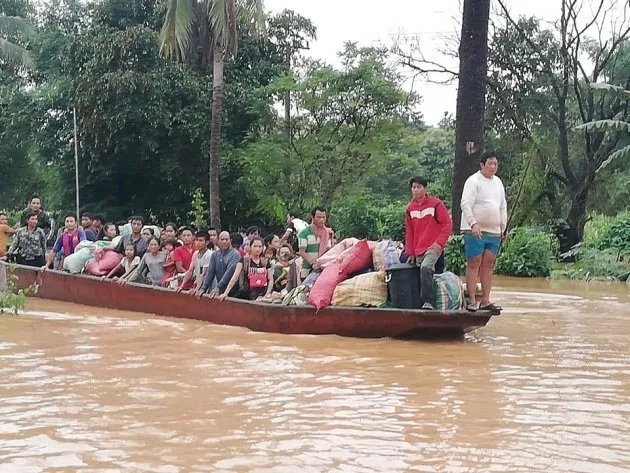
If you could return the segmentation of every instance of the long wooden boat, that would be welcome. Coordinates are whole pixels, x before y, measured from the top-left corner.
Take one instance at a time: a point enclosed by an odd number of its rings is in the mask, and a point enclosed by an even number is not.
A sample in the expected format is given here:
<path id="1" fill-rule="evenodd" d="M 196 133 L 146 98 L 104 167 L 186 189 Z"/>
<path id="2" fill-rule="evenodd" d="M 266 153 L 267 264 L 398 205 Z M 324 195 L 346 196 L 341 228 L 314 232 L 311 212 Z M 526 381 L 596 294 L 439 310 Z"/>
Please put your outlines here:
<path id="1" fill-rule="evenodd" d="M 48 270 L 42 276 L 36 268 L 1 262 L 18 277 L 16 285 L 19 290 L 33 284 L 40 284 L 36 297 L 100 307 L 153 314 L 157 315 L 200 320 L 218 324 L 245 327 L 255 331 L 289 334 L 310 334 L 315 335 L 334 334 L 342 336 L 365 338 L 395 337 L 399 338 L 444 337 L 458 337 L 469 331 L 485 326 L 492 316 L 500 314 L 487 311 L 433 311 L 348 307 L 328 307 L 317 312 L 313 306 L 287 306 L 246 301 L 229 298 L 222 302 L 207 297 L 199 298 L 169 290 L 130 283 L 123 286 L 91 276 L 71 274 Z"/>

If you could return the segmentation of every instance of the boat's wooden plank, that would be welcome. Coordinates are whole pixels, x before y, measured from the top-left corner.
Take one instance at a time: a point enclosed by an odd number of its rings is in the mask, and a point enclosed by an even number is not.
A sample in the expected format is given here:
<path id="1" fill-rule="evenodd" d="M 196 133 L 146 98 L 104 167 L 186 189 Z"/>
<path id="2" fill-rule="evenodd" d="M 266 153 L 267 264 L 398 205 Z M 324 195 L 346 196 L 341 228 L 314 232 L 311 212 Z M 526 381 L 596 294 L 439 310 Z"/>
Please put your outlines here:
<path id="1" fill-rule="evenodd" d="M 123 286 L 97 278 L 83 275 L 79 276 L 57 271 L 46 271 L 42 277 L 36 269 L 23 266 L 11 265 L 19 278 L 18 287 L 25 287 L 36 282 L 40 283 L 39 297 L 101 307 L 206 321 L 218 324 L 246 327 L 252 330 L 288 334 L 335 334 L 345 336 L 368 338 L 415 336 L 426 334 L 461 334 L 486 325 L 493 315 L 488 311 L 472 313 L 465 311 L 431 311 L 345 307 L 330 307 L 318 311 L 312 306 L 285 306 L 230 299 L 223 302 L 206 297 L 198 298 L 183 294 L 177 294 L 167 289 L 150 287 L 131 283 Z"/>

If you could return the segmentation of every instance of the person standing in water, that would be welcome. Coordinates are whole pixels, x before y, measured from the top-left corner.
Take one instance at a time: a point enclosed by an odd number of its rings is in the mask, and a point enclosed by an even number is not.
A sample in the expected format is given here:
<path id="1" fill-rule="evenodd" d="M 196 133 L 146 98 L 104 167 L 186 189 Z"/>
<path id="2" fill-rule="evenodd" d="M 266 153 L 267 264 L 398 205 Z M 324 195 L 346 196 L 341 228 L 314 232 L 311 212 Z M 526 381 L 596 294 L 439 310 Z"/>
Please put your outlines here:
<path id="1" fill-rule="evenodd" d="M 502 182 L 496 175 L 499 164 L 498 155 L 494 152 L 485 152 L 481 158 L 479 171 L 468 178 L 464 186 L 461 202 L 462 219 L 460 227 L 464 236 L 465 250 L 467 262 L 466 275 L 466 282 L 469 298 L 467 309 L 471 311 L 477 311 L 476 294 L 476 283 L 481 279 L 482 295 L 478 310 L 500 311 L 502 308 L 490 302 L 490 296 L 494 266 L 499 247 L 507 226 L 507 206 L 504 187 Z"/>

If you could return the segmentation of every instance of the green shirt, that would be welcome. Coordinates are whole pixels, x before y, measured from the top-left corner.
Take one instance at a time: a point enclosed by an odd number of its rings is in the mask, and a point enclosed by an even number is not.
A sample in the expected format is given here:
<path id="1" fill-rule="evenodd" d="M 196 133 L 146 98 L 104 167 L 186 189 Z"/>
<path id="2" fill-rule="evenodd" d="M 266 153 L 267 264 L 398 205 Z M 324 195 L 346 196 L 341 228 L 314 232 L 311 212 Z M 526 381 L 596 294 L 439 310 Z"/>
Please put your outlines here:
<path id="1" fill-rule="evenodd" d="M 298 236 L 300 249 L 306 248 L 305 252 L 308 255 L 309 259 L 315 258 L 316 259 L 319 255 L 320 238 L 317 236 L 313 230 L 312 225 L 308 225 Z M 311 271 L 312 266 L 305 258 L 302 263 L 302 269 L 305 271 Z"/>

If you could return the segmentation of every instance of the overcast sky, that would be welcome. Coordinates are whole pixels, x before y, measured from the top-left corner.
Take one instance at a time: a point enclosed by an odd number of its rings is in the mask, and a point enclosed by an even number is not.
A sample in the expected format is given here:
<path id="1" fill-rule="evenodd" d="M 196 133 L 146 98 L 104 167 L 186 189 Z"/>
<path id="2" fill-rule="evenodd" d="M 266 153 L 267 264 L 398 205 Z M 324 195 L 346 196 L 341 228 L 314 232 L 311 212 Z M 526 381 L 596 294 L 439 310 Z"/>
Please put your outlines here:
<path id="1" fill-rule="evenodd" d="M 428 57 L 436 59 L 443 59 L 439 51 L 445 48 L 449 37 L 457 34 L 461 17 L 461 0 L 390 0 L 382 4 L 360 0 L 265 0 L 265 7 L 276 14 L 286 8 L 291 9 L 311 20 L 317 28 L 318 38 L 307 53 L 335 64 L 336 54 L 341 48 L 344 41 L 355 41 L 362 45 L 375 45 L 380 42 L 390 46 L 396 37 L 407 38 L 417 34 L 421 40 L 423 53 Z M 437 124 L 445 112 L 455 113 L 456 85 L 435 85 L 416 79 L 413 86 L 415 91 L 423 97 L 421 109 L 428 124 Z M 559 17 L 561 0 L 505 0 L 514 15 L 534 15 L 544 20 L 553 21 Z M 584 0 L 586 13 L 594 1 Z M 493 8 L 499 7 L 493 1 Z M 456 60 L 453 67 L 457 67 Z"/>

